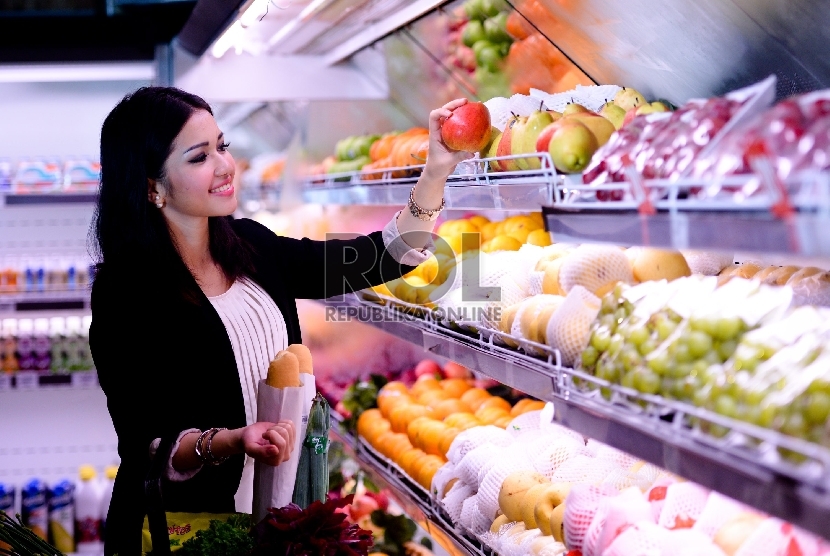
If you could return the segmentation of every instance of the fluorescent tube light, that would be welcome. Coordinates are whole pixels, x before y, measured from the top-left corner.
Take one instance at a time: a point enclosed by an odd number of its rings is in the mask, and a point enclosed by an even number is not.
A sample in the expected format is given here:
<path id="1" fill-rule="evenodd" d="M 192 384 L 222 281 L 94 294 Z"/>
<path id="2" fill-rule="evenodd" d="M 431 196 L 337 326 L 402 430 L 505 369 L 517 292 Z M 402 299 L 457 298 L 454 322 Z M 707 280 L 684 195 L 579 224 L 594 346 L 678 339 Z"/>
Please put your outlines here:
<path id="1" fill-rule="evenodd" d="M 20 64 L 0 65 L 0 82 L 7 83 L 105 81 L 153 81 L 156 77 L 156 68 L 154 62 L 121 62 L 117 63 L 93 63 L 79 64 L 75 63 L 57 64 Z"/>

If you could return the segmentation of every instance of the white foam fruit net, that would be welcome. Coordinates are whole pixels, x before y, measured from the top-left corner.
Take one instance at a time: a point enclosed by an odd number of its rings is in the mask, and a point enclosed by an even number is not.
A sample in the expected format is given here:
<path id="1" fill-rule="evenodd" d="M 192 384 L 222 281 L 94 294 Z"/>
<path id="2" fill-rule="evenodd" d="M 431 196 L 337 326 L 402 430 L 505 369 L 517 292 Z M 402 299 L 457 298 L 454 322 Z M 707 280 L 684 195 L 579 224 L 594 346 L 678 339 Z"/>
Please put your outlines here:
<path id="1" fill-rule="evenodd" d="M 494 519 L 492 518 L 488 518 L 476 504 L 474 514 L 472 531 L 477 536 L 484 534 L 489 531 L 489 529 Z"/>
<path id="2" fill-rule="evenodd" d="M 589 550 L 593 548 L 595 554 L 599 555 L 609 546 L 613 543 L 617 535 L 628 527 L 643 522 L 654 523 L 650 505 L 644 498 L 640 490 L 635 487 L 622 491 L 619 496 L 606 498 L 604 501 L 607 509 L 604 516 L 604 523 L 597 524 L 599 513 L 595 516 L 587 535 L 585 545 Z"/>
<path id="3" fill-rule="evenodd" d="M 564 301 L 548 322 L 546 334 L 548 345 L 560 351 L 563 365 L 572 366 L 588 344 L 590 336 L 590 327 L 599 312 L 601 300 L 581 286 L 575 286 L 568 294 Z"/>
<path id="4" fill-rule="evenodd" d="M 618 491 L 612 487 L 605 485 L 574 485 L 571 490 L 567 499 L 564 517 L 564 525 L 565 537 L 569 550 L 582 550 L 585 537 L 593 519 L 604 497 L 618 495 Z"/>
<path id="5" fill-rule="evenodd" d="M 523 458 L 528 462 L 527 465 L 531 466 L 534 459 L 546 452 L 546 448 L 550 441 L 543 431 L 539 430 L 526 432 L 517 439 L 513 446 L 515 449 L 514 454 L 523 454 L 519 457 Z"/>
<path id="6" fill-rule="evenodd" d="M 610 556 L 653 555 L 658 556 L 662 554 L 662 546 L 664 542 L 664 538 L 668 535 L 668 531 L 652 523 L 645 522 L 638 524 L 623 531 L 605 551 L 602 556 Z"/>
<path id="7" fill-rule="evenodd" d="M 581 552 L 583 556 L 601 556 L 601 551 L 599 551 L 599 542 L 604 530 L 610 508 L 611 500 L 616 497 L 603 497 L 588 527 L 583 540 Z"/>
<path id="8" fill-rule="evenodd" d="M 687 529 L 670 530 L 661 539 L 662 554 L 677 556 L 725 556 L 722 550 L 712 543 L 711 539 L 698 531 Z M 758 556 L 771 553 L 762 551 L 754 554 Z"/>
<path id="9" fill-rule="evenodd" d="M 442 504 L 453 522 L 458 523 L 461 516 L 463 503 L 474 495 L 474 490 L 468 485 L 462 481 L 458 481 L 449 491 L 442 501 Z"/>
<path id="10" fill-rule="evenodd" d="M 505 429 L 508 434 L 515 438 L 525 433 L 533 431 L 541 431 L 541 425 L 540 420 L 541 414 L 541 410 L 535 410 L 519 415 L 511 421 Z"/>
<path id="11" fill-rule="evenodd" d="M 499 509 L 498 498 L 503 483 L 507 476 L 516 471 L 520 471 L 525 470 L 532 471 L 532 468 L 528 462 L 519 461 L 508 454 L 508 457 L 503 458 L 493 465 L 480 484 L 478 490 L 477 496 L 479 508 L 484 515 L 490 517 L 491 522 L 494 520 Z"/>
<path id="12" fill-rule="evenodd" d="M 737 515 L 747 510 L 746 506 L 730 498 L 713 491 L 710 492 L 706 502 L 695 523 L 693 528 L 711 538 L 713 538 L 722 525 Z"/>
<path id="13" fill-rule="evenodd" d="M 543 100 L 547 109 L 562 112 L 569 103 L 574 102 L 583 106 L 593 111 L 599 111 L 603 104 L 614 99 L 615 95 L 621 90 L 621 87 L 614 85 L 593 85 L 589 86 L 577 85 L 575 89 L 559 93 L 552 94 L 536 89 L 531 88 L 529 92 L 532 98 Z"/>
<path id="14" fill-rule="evenodd" d="M 460 478 L 456 470 L 456 466 L 451 462 L 447 462 L 437 470 L 432 480 L 432 492 L 436 492 L 439 497 L 441 497 L 448 483 L 454 479 Z"/>
<path id="15" fill-rule="evenodd" d="M 586 447 L 597 459 L 609 461 L 625 469 L 629 469 L 639 461 L 637 458 L 601 442 L 589 438 L 586 443 Z"/>
<path id="16" fill-rule="evenodd" d="M 447 454 L 447 459 L 452 462 L 457 464 L 469 452 L 477 448 L 486 444 L 490 444 L 496 446 L 505 446 L 511 444 L 513 441 L 512 437 L 504 430 L 498 427 L 491 425 L 469 428 L 458 434 L 452 443 Z"/>
<path id="17" fill-rule="evenodd" d="M 558 439 L 548 441 L 543 450 L 538 453 L 532 460 L 532 464 L 535 470 L 547 478 L 552 479 L 556 472 L 564 462 L 578 455 L 587 455 L 584 444 L 572 438 L 563 437 Z"/>
<path id="18" fill-rule="evenodd" d="M 530 271 L 528 278 L 528 294 L 532 296 L 542 294 L 543 290 L 544 271 Z"/>
<path id="19" fill-rule="evenodd" d="M 478 512 L 476 496 L 472 496 L 463 501 L 460 517 L 458 523 L 468 530 L 472 531 L 473 530 L 475 515 Z"/>
<path id="20" fill-rule="evenodd" d="M 730 254 L 719 253 L 690 250 L 683 250 L 681 252 L 693 274 L 700 274 L 710 276 L 715 276 L 719 274 L 721 270 L 732 264 L 734 257 Z"/>
<path id="21" fill-rule="evenodd" d="M 792 528 L 780 520 L 775 518 L 768 518 L 763 521 L 749 536 L 735 553 L 735 556 L 756 556 L 762 554 L 787 554 L 786 550 L 792 536 L 791 534 Z"/>
<path id="22" fill-rule="evenodd" d="M 541 534 L 540 529 L 530 529 L 515 535 L 507 535 L 503 537 L 498 551 L 501 556 L 524 556 L 529 554 L 531 545 Z"/>
<path id="23" fill-rule="evenodd" d="M 462 480 L 471 485 L 478 485 L 478 474 L 480 469 L 486 464 L 504 453 L 502 447 L 492 444 L 485 444 L 472 450 L 465 455 L 457 465 L 457 472 Z"/>
<path id="24" fill-rule="evenodd" d="M 696 484 L 689 482 L 683 482 L 671 485 L 667 488 L 665 502 L 659 516 L 658 524 L 668 529 L 691 527 L 700 515 L 706 504 L 709 494 L 708 490 Z"/>
<path id="25" fill-rule="evenodd" d="M 559 271 L 559 281 L 564 291 L 568 292 L 577 285 L 582 286 L 592 293 L 612 282 L 622 281 L 628 283 L 633 283 L 633 275 L 631 266 L 626 255 L 620 248 L 608 245 L 582 244 L 567 256 L 563 261 Z"/>
<path id="26" fill-rule="evenodd" d="M 541 428 L 547 433 L 550 438 L 554 439 L 568 437 L 573 439 L 585 446 L 585 440 L 583 436 L 577 432 L 543 418 L 541 421 Z M 554 409 L 553 408 L 552 404 L 548 404 L 546 408 Z"/>

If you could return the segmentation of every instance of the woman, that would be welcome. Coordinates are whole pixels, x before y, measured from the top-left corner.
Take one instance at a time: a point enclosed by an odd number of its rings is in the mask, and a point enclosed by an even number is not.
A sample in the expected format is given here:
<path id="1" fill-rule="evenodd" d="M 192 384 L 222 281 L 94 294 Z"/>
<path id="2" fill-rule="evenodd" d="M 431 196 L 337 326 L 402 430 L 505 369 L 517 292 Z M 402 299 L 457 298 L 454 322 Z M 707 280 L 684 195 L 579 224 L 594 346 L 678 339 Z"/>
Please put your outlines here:
<path id="1" fill-rule="evenodd" d="M 92 292 L 91 349 L 118 438 L 121 463 L 107 520 L 105 553 L 138 554 L 144 511 L 143 483 L 153 451 L 161 438 L 176 440 L 163 487 L 167 511 L 206 512 L 251 511 L 253 460 L 275 465 L 287 460 L 295 432 L 292 422 L 258 423 L 256 417 L 256 386 L 278 351 L 301 340 L 295 298 L 322 298 L 375 285 L 400 276 L 427 258 L 433 221 L 438 214 L 447 175 L 468 153 L 450 151 L 440 140 L 440 123 L 467 100 L 456 100 L 430 113 L 430 158 L 405 210 L 399 211 L 384 230 L 350 240 L 311 241 L 279 237 L 254 221 L 229 218 L 238 207 L 233 186 L 236 165 L 208 104 L 198 97 L 173 88 L 148 87 L 125 97 L 104 120 L 101 138 L 101 189 L 92 232 L 97 242 L 99 265 Z"/>

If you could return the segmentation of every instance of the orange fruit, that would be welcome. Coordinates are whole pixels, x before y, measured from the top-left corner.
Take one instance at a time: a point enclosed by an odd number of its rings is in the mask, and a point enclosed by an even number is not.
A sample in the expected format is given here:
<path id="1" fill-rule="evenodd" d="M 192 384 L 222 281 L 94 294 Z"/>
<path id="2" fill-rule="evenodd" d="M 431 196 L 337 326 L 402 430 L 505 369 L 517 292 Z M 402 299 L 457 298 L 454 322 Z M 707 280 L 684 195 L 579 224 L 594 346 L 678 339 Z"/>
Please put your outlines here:
<path id="1" fill-rule="evenodd" d="M 522 408 L 519 414 L 522 414 L 543 409 L 546 405 L 545 402 L 538 400 L 532 400 Z"/>
<path id="2" fill-rule="evenodd" d="M 443 455 L 440 451 L 440 444 L 443 434 L 447 427 L 442 421 L 432 420 L 430 422 L 424 424 L 420 435 L 421 447 L 426 453 L 439 456 Z"/>
<path id="3" fill-rule="evenodd" d="M 429 390 L 441 390 L 440 382 L 432 376 L 428 375 L 423 375 L 417 379 L 410 390 L 411 394 L 416 397 L 417 397 Z"/>
<path id="4" fill-rule="evenodd" d="M 452 378 L 441 381 L 441 388 L 450 396 L 456 398 L 460 398 L 462 394 L 471 388 L 471 386 L 467 380 L 460 378 Z"/>
<path id="5" fill-rule="evenodd" d="M 532 400 L 529 398 L 523 398 L 516 402 L 510 411 L 510 414 L 515 417 L 521 414 L 521 408 L 523 407 Z"/>
<path id="6" fill-rule="evenodd" d="M 400 433 L 406 432 L 409 423 L 416 418 L 422 416 L 432 417 L 434 413 L 432 409 L 426 406 L 415 404 L 410 404 L 403 406 L 399 406 L 392 410 L 390 414 L 390 420 L 393 431 Z"/>
<path id="7" fill-rule="evenodd" d="M 397 462 L 398 464 L 407 474 L 412 475 L 411 469 L 414 463 L 427 455 L 425 452 L 417 448 L 413 448 L 406 451 L 401 454 Z"/>
<path id="8" fill-rule="evenodd" d="M 483 425 L 485 423 L 482 422 L 471 413 L 457 413 L 449 416 L 444 420 L 444 423 L 451 427 L 457 428 L 462 431 L 474 427 Z"/>
<path id="9" fill-rule="evenodd" d="M 495 420 L 492 424 L 498 427 L 503 428 L 507 428 L 510 423 L 513 419 L 510 415 L 506 415 Z"/>
<path id="10" fill-rule="evenodd" d="M 442 420 L 454 413 L 469 412 L 469 407 L 465 403 L 458 399 L 448 399 L 437 403 L 434 407 L 436 418 Z"/>
<path id="11" fill-rule="evenodd" d="M 448 452 L 450 448 L 452 443 L 461 431 L 459 429 L 452 427 L 448 427 L 443 431 L 439 445 L 439 453 L 445 457 Z"/>
<path id="12" fill-rule="evenodd" d="M 398 461 L 403 453 L 414 448 L 406 434 L 401 433 L 401 434 L 395 437 L 394 441 L 390 442 L 388 446 L 389 452 L 388 457 L 394 461 Z"/>
<path id="13" fill-rule="evenodd" d="M 487 407 L 499 407 L 503 409 L 509 413 L 512 408 L 509 402 L 502 398 L 493 396 L 489 399 L 485 400 L 482 404 L 477 407 L 480 409 Z"/>
<path id="14" fill-rule="evenodd" d="M 422 448 L 421 441 L 421 435 L 423 427 L 426 423 L 432 420 L 428 417 L 423 416 L 414 418 L 408 425 L 406 432 L 413 446 L 417 448 Z"/>
<path id="15" fill-rule="evenodd" d="M 467 390 L 461 395 L 460 400 L 469 406 L 472 411 L 475 411 L 483 401 L 492 397 L 486 390 L 475 387 Z"/>
<path id="16" fill-rule="evenodd" d="M 482 407 L 475 415 L 479 420 L 487 424 L 493 424 L 498 419 L 504 417 L 510 417 L 510 413 L 500 408 L 490 407 Z"/>
<path id="17" fill-rule="evenodd" d="M 370 442 L 371 446 L 382 453 L 381 446 L 384 446 L 388 438 L 395 434 L 391 429 L 380 433 L 372 440 L 374 441 Z"/>
<path id="18" fill-rule="evenodd" d="M 390 392 L 395 391 L 405 394 L 407 394 L 409 390 L 407 386 L 403 382 L 399 381 L 390 381 L 382 387 L 379 391 L 379 395 Z"/>
<path id="19" fill-rule="evenodd" d="M 431 491 L 431 486 L 432 480 L 435 474 L 444 464 L 444 460 L 438 456 L 433 455 L 429 455 L 424 458 L 423 464 L 419 467 L 417 481 L 423 487 L 428 491 Z"/>
<path id="20" fill-rule="evenodd" d="M 360 436 L 367 437 L 366 432 L 371 424 L 375 422 L 379 419 L 384 419 L 379 409 L 373 409 L 375 408 L 363 411 L 357 421 L 357 431 Z"/>
<path id="21" fill-rule="evenodd" d="M 378 395 L 377 402 L 378 407 L 384 417 L 389 418 L 390 415 L 393 408 L 398 406 L 411 404 L 415 402 L 415 399 L 410 395 L 394 391 L 392 391 Z"/>
<path id="22" fill-rule="evenodd" d="M 428 390 L 416 398 L 420 404 L 429 406 L 434 408 L 439 402 L 452 398 L 452 395 L 442 389 L 437 390 Z"/>
<path id="23" fill-rule="evenodd" d="M 365 437 L 367 441 L 371 444 L 376 440 L 379 435 L 383 433 L 391 430 L 391 424 L 387 419 L 383 419 L 372 423 Z"/>

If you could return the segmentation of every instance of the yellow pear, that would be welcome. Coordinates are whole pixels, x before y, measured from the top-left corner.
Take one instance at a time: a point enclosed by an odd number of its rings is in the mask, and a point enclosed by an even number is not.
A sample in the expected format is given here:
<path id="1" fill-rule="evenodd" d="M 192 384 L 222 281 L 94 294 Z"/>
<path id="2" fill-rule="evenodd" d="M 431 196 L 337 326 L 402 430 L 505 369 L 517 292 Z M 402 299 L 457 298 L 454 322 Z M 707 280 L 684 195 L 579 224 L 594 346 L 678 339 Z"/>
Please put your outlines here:
<path id="1" fill-rule="evenodd" d="M 550 139 L 548 149 L 556 169 L 564 173 L 578 173 L 585 169 L 589 164 L 594 153 L 599 147 L 597 139 L 587 126 L 573 118 L 564 118 L 558 122 L 559 126 L 553 133 Z"/>
<path id="2" fill-rule="evenodd" d="M 616 130 L 614 124 L 601 116 L 590 113 L 579 113 L 567 117 L 575 119 L 585 125 L 593 133 L 597 140 L 599 147 L 608 142 L 611 136 Z"/>

